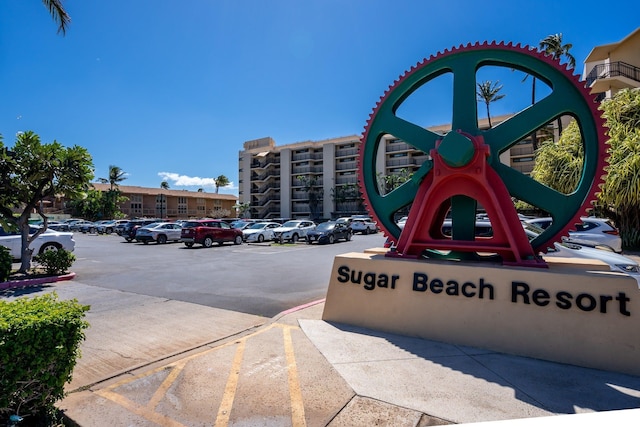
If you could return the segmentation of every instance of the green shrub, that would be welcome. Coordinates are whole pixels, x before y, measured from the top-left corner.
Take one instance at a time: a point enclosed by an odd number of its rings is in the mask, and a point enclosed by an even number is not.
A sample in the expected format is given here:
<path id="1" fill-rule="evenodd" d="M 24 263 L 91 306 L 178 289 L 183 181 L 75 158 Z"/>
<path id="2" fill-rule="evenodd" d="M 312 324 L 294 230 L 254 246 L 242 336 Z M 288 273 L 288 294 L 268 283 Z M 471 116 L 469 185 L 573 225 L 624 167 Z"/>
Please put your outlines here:
<path id="1" fill-rule="evenodd" d="M 63 249 L 59 249 L 54 251 L 47 251 L 33 257 L 33 261 L 42 266 L 47 274 L 57 275 L 66 273 L 76 259 L 75 255 L 69 251 Z"/>
<path id="2" fill-rule="evenodd" d="M 3 246 L 0 246 L 0 282 L 3 282 L 7 280 L 11 272 L 12 264 L 12 258 L 10 254 L 9 249 Z"/>
<path id="3" fill-rule="evenodd" d="M 0 425 L 4 425 L 11 415 L 15 414 L 31 418 L 29 423 L 25 417 L 25 424 L 34 425 L 34 421 L 55 414 L 55 402 L 64 397 L 64 385 L 71 380 L 73 369 L 80 354 L 79 345 L 84 338 L 84 331 L 89 325 L 84 319 L 85 313 L 91 307 L 80 305 L 77 300 L 59 301 L 56 293 L 30 298 L 22 298 L 12 301 L 0 301 Z"/>

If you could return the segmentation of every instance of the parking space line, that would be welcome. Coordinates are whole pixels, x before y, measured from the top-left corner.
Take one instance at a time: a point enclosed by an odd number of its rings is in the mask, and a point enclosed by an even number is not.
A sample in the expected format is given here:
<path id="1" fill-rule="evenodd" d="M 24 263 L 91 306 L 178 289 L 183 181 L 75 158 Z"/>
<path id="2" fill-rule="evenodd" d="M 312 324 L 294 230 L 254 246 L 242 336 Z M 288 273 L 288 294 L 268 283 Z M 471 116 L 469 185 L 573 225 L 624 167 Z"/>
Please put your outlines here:
<path id="1" fill-rule="evenodd" d="M 242 339 L 239 343 L 229 374 L 229 376 L 224 393 L 217 415 L 215 425 L 220 427 L 228 425 L 233 403 L 235 396 L 240 375 L 240 369 L 243 358 L 244 351 L 246 343 L 246 339 Z"/>
<path id="2" fill-rule="evenodd" d="M 142 406 L 134 402 L 119 394 L 108 389 L 96 391 L 96 393 L 102 397 L 106 398 L 118 404 L 133 413 L 159 425 L 170 427 L 186 427 L 186 426 L 173 419 L 153 411 L 149 411 L 147 407 Z"/>
<path id="3" fill-rule="evenodd" d="M 298 376 L 298 371 L 291 336 L 291 331 L 292 327 L 283 327 L 284 347 L 287 363 L 289 390 L 290 394 L 291 412 L 292 427 L 305 427 L 306 425 L 304 406 L 301 389 Z"/>

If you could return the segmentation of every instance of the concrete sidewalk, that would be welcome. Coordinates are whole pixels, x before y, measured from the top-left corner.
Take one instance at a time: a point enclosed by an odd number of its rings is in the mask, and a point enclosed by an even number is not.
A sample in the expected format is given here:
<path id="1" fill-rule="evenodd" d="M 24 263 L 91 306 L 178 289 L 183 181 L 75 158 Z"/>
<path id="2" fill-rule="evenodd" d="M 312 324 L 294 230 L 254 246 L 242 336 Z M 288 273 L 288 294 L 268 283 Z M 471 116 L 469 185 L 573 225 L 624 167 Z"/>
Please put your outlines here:
<path id="1" fill-rule="evenodd" d="M 412 426 L 503 421 L 512 426 L 535 422 L 572 424 L 638 425 L 640 402 L 640 377 L 576 367 L 374 331 L 321 321 L 324 303 L 318 302 L 284 312 L 273 319 L 100 288 L 69 281 L 31 290 L 31 295 L 55 290 L 61 299 L 77 299 L 80 303 L 93 305 L 87 316 L 90 325 L 67 397 L 59 405 L 69 419 L 81 426 L 326 426 Z"/>

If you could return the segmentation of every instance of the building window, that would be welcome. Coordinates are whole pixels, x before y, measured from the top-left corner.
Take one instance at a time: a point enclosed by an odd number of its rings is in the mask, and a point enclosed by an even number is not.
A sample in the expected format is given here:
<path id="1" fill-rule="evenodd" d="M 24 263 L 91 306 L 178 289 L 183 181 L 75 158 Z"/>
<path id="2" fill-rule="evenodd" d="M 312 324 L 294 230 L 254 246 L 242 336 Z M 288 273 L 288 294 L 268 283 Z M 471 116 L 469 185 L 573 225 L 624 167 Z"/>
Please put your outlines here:
<path id="1" fill-rule="evenodd" d="M 524 157 L 520 158 L 513 158 L 513 162 L 515 163 L 526 162 L 530 162 L 534 161 L 534 157 Z"/>

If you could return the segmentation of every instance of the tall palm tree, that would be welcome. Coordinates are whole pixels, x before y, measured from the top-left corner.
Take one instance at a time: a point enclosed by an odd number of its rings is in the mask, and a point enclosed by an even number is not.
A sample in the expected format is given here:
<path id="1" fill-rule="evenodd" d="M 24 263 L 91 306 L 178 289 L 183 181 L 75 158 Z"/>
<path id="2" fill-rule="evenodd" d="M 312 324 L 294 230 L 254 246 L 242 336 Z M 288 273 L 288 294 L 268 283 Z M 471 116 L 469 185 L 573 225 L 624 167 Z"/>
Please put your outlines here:
<path id="1" fill-rule="evenodd" d="M 110 190 L 113 191 L 114 187 L 118 187 L 118 184 L 126 179 L 126 174 L 119 166 L 109 165 L 109 178 L 99 178 L 98 180 L 102 183 L 110 183 Z"/>
<path id="2" fill-rule="evenodd" d="M 575 67 L 576 62 L 575 58 L 569 51 L 573 45 L 569 43 L 563 44 L 562 33 L 558 33 L 556 34 L 550 35 L 541 40 L 539 46 L 542 51 L 548 55 L 551 55 L 553 59 L 559 61 L 565 58 L 568 65 L 568 69 L 571 69 Z M 557 120 L 558 132 L 559 136 L 562 132 L 562 124 L 560 116 Z"/>
<path id="3" fill-rule="evenodd" d="M 553 60 L 560 60 L 565 56 L 569 69 L 574 68 L 576 62 L 574 56 L 569 51 L 573 45 L 569 43 L 563 44 L 562 33 L 550 35 L 540 41 L 539 48 L 545 53 L 552 56 Z"/>
<path id="4" fill-rule="evenodd" d="M 49 11 L 52 17 L 58 24 L 58 29 L 57 33 L 62 33 L 63 37 L 66 33 L 66 30 L 71 21 L 70 17 L 65 10 L 63 6 L 63 0 L 42 0 L 44 5 Z"/>
<path id="5" fill-rule="evenodd" d="M 487 112 L 489 127 L 490 129 L 492 125 L 490 113 L 490 103 L 497 101 L 504 98 L 505 94 L 499 94 L 500 90 L 502 89 L 502 85 L 499 85 L 499 81 L 494 82 L 490 81 L 485 81 L 481 83 L 477 83 L 478 90 L 476 91 L 477 97 L 477 101 L 485 103 Z"/>
<path id="6" fill-rule="evenodd" d="M 167 181 L 162 181 L 160 185 L 160 188 L 166 190 L 168 190 L 170 187 Z"/>
<path id="7" fill-rule="evenodd" d="M 230 184 L 230 182 L 228 178 L 224 175 L 219 175 L 218 177 L 214 179 L 215 186 L 216 190 L 216 194 L 218 193 L 219 189 L 219 187 L 224 187 Z"/>

